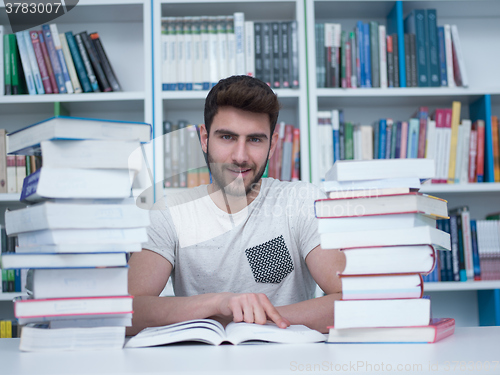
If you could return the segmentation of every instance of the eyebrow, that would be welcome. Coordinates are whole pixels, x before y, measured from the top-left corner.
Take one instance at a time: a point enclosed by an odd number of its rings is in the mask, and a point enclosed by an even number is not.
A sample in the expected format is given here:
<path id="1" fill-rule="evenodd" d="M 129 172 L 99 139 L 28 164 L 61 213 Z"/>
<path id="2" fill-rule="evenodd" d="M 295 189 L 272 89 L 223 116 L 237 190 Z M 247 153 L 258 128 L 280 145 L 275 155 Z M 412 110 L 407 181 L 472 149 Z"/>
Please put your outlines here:
<path id="1" fill-rule="evenodd" d="M 219 129 L 214 131 L 214 135 L 215 134 L 232 135 L 233 136 L 239 137 L 240 135 L 232 131 L 225 129 Z M 268 138 L 267 134 L 263 133 L 252 133 L 245 136 L 248 138 L 261 138 L 266 139 Z"/>

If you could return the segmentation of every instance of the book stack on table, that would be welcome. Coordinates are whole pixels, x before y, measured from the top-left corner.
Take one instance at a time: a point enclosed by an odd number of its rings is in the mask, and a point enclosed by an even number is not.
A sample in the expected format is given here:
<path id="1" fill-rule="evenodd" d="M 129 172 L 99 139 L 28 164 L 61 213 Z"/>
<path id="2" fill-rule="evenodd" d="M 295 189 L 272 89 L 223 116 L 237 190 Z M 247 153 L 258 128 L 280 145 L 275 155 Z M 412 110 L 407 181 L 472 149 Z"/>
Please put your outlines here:
<path id="1" fill-rule="evenodd" d="M 5 212 L 6 231 L 9 236 L 17 236 L 18 244 L 15 253 L 3 255 L 2 266 L 8 269 L 29 268 L 27 286 L 29 297 L 16 300 L 14 304 L 15 315 L 22 327 L 20 350 L 28 351 L 123 348 L 126 326 L 131 326 L 132 312 L 132 296 L 128 296 L 127 279 L 127 253 L 141 250 L 141 243 L 147 241 L 146 227 L 150 224 L 148 211 L 137 208 L 131 194 L 131 184 L 141 165 L 135 154 L 140 154 L 140 144 L 150 140 L 151 128 L 149 124 L 57 117 L 10 134 L 8 152 L 18 154 L 42 154 L 42 167 L 24 180 L 21 200 L 29 204 L 26 208 Z"/>
<path id="2" fill-rule="evenodd" d="M 421 275 L 431 272 L 436 265 L 437 251 L 450 251 L 450 236 L 436 228 L 436 219 L 448 217 L 447 201 L 418 192 L 421 180 L 432 178 L 434 174 L 434 161 L 425 159 L 389 159 L 364 161 L 337 161 L 326 175 L 324 186 L 328 199 L 315 201 L 315 208 L 322 249 L 341 249 L 345 255 L 346 265 L 340 276 L 342 284 L 342 299 L 334 302 L 334 326 L 330 327 L 329 342 L 434 342 L 452 334 L 454 330 L 454 319 L 431 319 L 430 299 L 423 297 L 423 281 Z"/>

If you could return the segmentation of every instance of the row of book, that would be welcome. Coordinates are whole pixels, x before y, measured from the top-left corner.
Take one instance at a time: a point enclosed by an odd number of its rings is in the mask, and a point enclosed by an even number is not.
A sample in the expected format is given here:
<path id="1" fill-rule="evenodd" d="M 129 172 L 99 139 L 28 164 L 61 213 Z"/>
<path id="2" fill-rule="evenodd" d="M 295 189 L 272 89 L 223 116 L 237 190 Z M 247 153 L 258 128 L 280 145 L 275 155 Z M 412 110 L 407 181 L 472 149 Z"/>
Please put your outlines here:
<path id="1" fill-rule="evenodd" d="M 29 205 L 24 208 L 5 212 L 6 235 L 18 238 L 15 252 L 2 254 L 2 268 L 6 270 L 30 269 L 26 284 L 28 295 L 15 300 L 13 312 L 22 328 L 20 349 L 24 351 L 123 348 L 126 327 L 131 325 L 132 313 L 132 298 L 127 291 L 127 253 L 140 251 L 142 242 L 147 240 L 146 228 L 149 224 L 148 212 L 137 207 L 131 195 L 131 182 L 141 165 L 134 161 L 133 153 L 140 149 L 140 143 L 150 142 L 152 126 L 142 123 L 105 121 L 64 117 L 56 117 L 9 134 L 7 153 L 27 155 L 34 154 L 43 155 L 43 166 L 25 179 L 20 199 Z"/>
<path id="2" fill-rule="evenodd" d="M 234 75 L 249 75 L 260 79 L 273 88 L 299 88 L 298 44 L 297 21 L 263 22 L 245 21 L 244 13 L 238 12 L 228 16 L 179 17 L 162 17 L 162 87 L 163 91 L 178 90 L 208 90 L 221 79 Z"/>
<path id="3" fill-rule="evenodd" d="M 26 292 L 26 287 L 27 270 L 13 269 L 6 270 L 2 269 L 1 273 L 0 282 L 0 293 L 5 292 Z M 15 252 L 16 238 L 7 236 L 5 228 L 2 227 L 0 230 L 0 255 L 11 253 Z"/>
<path id="4" fill-rule="evenodd" d="M 334 301 L 334 325 L 330 327 L 328 341 L 336 343 L 353 342 L 411 342 L 432 343 L 453 334 L 454 319 L 431 319 L 431 301 L 423 295 L 423 276 L 435 267 L 437 255 L 450 252 L 450 235 L 436 228 L 436 220 L 448 216 L 447 201 L 418 193 L 421 179 L 429 179 L 435 174 L 433 161 L 422 159 L 397 160 L 337 161 L 326 174 L 325 189 L 329 198 L 315 201 L 315 210 L 322 249 L 326 251 L 341 251 L 345 257 L 345 267 L 339 274 L 342 287 L 342 299 Z M 366 180 L 367 173 L 375 179 Z"/>
<path id="5" fill-rule="evenodd" d="M 438 225 L 451 235 L 452 252 L 440 257 L 433 272 L 424 277 L 424 281 L 460 281 L 483 280 L 500 280 L 500 214 L 487 215 L 486 220 L 471 220 L 468 208 L 465 206 L 451 211 L 450 220 L 438 220 Z"/>
<path id="6" fill-rule="evenodd" d="M 318 137 L 320 148 L 320 176 L 324 176 L 330 164 L 337 160 L 356 160 L 410 158 L 424 158 L 433 159 L 436 164 L 436 176 L 432 179 L 432 183 L 462 183 L 485 182 L 485 164 L 495 165 L 493 182 L 500 182 L 500 132 L 497 116 L 491 116 L 491 134 L 487 134 L 484 120 L 460 119 L 461 102 L 453 102 L 452 108 L 439 108 L 430 114 L 428 107 L 419 107 L 408 121 L 395 121 L 389 118 L 377 120 L 371 125 L 358 125 L 345 121 L 342 110 L 322 111 L 318 112 Z M 493 150 L 490 161 L 486 152 L 488 142 L 490 142 Z"/>
<path id="7" fill-rule="evenodd" d="M 354 30 L 350 32 L 343 30 L 341 24 L 333 23 L 315 23 L 316 53 L 316 67 L 317 87 L 367 88 L 376 87 L 386 88 L 399 87 L 445 87 L 468 86 L 468 80 L 457 26 L 447 24 L 438 27 L 436 9 L 420 9 L 411 11 L 404 21 L 404 34 L 399 33 L 392 22 L 388 21 L 386 26 L 375 21 L 365 23 L 358 21 Z"/>
<path id="8" fill-rule="evenodd" d="M 44 94 L 122 91 L 119 82 L 106 54 L 98 33 L 94 32 L 89 35 L 86 31 L 74 34 L 70 31 L 60 34 L 56 24 L 45 25 L 38 30 L 27 30 L 18 32 L 14 34 L 4 34 L 3 26 L 0 26 L 0 48 L 3 64 L 0 80 L 2 90 L 0 94 L 5 95 L 29 94 L 31 95 Z"/>
<path id="9" fill-rule="evenodd" d="M 0 338 L 17 338 L 18 336 L 18 326 L 17 321 L 5 320 L 0 320 Z"/>
<path id="10" fill-rule="evenodd" d="M 211 178 L 205 156 L 201 148 L 199 137 L 199 127 L 181 119 L 176 125 L 170 121 L 163 122 L 164 168 L 164 188 L 190 188 L 211 183 Z M 276 125 L 275 131 L 278 135 L 278 140 L 275 151 L 268 162 L 263 177 L 270 177 L 284 181 L 300 181 L 300 130 L 292 125 L 281 122 Z"/>

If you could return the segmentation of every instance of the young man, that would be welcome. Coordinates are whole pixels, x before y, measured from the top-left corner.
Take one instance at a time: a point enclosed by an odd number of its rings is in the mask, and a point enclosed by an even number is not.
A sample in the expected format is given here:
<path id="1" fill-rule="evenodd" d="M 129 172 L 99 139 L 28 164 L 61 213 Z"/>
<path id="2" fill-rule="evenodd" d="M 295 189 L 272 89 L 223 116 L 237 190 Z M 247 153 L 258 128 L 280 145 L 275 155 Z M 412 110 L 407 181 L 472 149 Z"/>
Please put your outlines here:
<path id="1" fill-rule="evenodd" d="M 184 192 L 156 203 L 151 213 L 151 224 L 148 230 L 149 239 L 142 252 L 133 254 L 129 262 L 129 291 L 134 297 L 133 326 L 128 328 L 127 334 L 135 334 L 145 327 L 164 325 L 192 319 L 209 317 L 228 322 L 232 320 L 263 324 L 269 319 L 284 328 L 291 324 L 303 324 L 323 332 L 333 323 L 333 301 L 340 298 L 341 286 L 337 273 L 345 267 L 345 259 L 339 250 L 321 250 L 313 206 L 314 200 L 324 197 L 320 190 L 307 182 L 283 182 L 269 178 L 261 179 L 268 160 L 274 152 L 279 137 L 274 131 L 279 111 L 279 104 L 276 94 L 264 83 L 248 76 L 234 76 L 220 81 L 208 94 L 205 105 L 205 123 L 200 130 L 202 148 L 207 155 L 213 182 Z M 158 297 L 172 273 L 176 297 Z M 314 298 L 315 281 L 328 295 L 320 298 Z"/>

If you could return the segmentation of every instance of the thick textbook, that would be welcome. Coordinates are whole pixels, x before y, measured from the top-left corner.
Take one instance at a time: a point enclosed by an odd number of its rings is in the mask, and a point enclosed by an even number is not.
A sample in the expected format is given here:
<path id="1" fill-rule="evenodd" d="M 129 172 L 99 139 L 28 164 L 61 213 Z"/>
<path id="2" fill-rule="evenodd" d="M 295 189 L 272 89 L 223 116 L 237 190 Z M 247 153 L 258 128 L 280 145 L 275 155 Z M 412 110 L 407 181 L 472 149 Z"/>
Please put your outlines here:
<path id="1" fill-rule="evenodd" d="M 342 270 L 341 275 L 364 275 L 387 274 L 420 273 L 426 273 L 431 272 L 436 264 L 436 253 L 433 247 L 429 245 L 414 245 L 406 246 L 401 245 L 397 246 L 366 247 L 345 249 L 342 250 L 345 256 L 346 262 L 344 270 Z"/>
<path id="2" fill-rule="evenodd" d="M 421 298 L 423 294 L 423 287 L 424 283 L 420 274 L 386 274 L 382 275 L 364 275 L 344 276 L 340 278 L 342 285 L 342 300 L 367 300 L 390 299 L 413 298 Z"/>
<path id="3" fill-rule="evenodd" d="M 68 328 L 52 329 L 48 328 L 47 324 L 23 327 L 19 348 L 21 351 L 34 352 L 64 351 L 85 350 L 122 349 L 125 339 L 125 326 L 120 326 L 112 327 Z"/>
<path id="4" fill-rule="evenodd" d="M 7 234 L 9 235 L 32 231 L 51 229 L 87 229 L 110 228 L 123 228 L 146 227 L 149 225 L 149 212 L 139 208 L 134 203 L 122 204 L 92 204 L 65 202 L 45 202 L 12 211 L 8 210 L 5 215 L 6 219 L 5 224 Z"/>
<path id="5" fill-rule="evenodd" d="M 403 188 L 415 190 L 419 190 L 421 186 L 421 180 L 417 177 L 410 177 L 406 178 L 396 178 L 376 179 L 353 181 L 326 181 L 323 183 L 323 187 L 326 192 L 339 192 L 341 193 L 350 191 L 369 190 L 375 191 L 376 190 L 397 188 L 399 189 Z M 339 199 L 343 194 L 339 194 Z M 384 196 L 388 194 L 380 194 Z M 361 195 L 353 195 L 357 197 Z"/>
<path id="6" fill-rule="evenodd" d="M 334 326 L 336 329 L 370 327 L 386 327 L 417 326 L 428 325 L 430 318 L 430 299 L 396 299 L 374 300 L 353 300 L 349 301 L 339 300 L 334 301 Z"/>
<path id="7" fill-rule="evenodd" d="M 52 254 L 59 253 L 57 254 L 72 253 L 94 253 L 98 252 L 109 253 L 113 252 L 122 253 L 139 252 L 142 248 L 140 241 L 135 243 L 109 243 L 105 244 L 101 243 L 91 244 L 81 243 L 71 244 L 45 245 L 23 246 L 25 247 L 17 246 L 14 251 L 18 254 L 23 253 L 47 253 Z"/>
<path id="8" fill-rule="evenodd" d="M 325 341 L 325 336 L 319 332 L 302 325 L 292 325 L 285 329 L 279 328 L 274 324 L 270 323 L 263 325 L 242 322 L 238 323 L 233 322 L 229 323 L 225 329 L 222 324 L 214 320 L 208 319 L 197 319 L 165 326 L 161 327 L 151 327 L 143 330 L 133 337 L 125 344 L 125 348 L 144 347 L 162 345 L 187 341 L 197 341 L 208 344 L 215 345 L 219 345 L 223 343 L 230 343 L 236 345 L 243 343 L 269 342 L 278 343 L 312 343 Z"/>
<path id="9" fill-rule="evenodd" d="M 327 342 L 332 343 L 434 343 L 452 335 L 455 329 L 455 320 L 451 318 L 433 318 L 428 325 L 404 327 L 385 327 L 361 328 L 337 329 L 329 326 L 330 330 Z"/>
<path id="10" fill-rule="evenodd" d="M 3 269 L 11 269 L 32 268 L 36 269 L 53 268 L 59 268 L 63 269 L 70 268 L 119 267 L 117 266 L 127 266 L 125 253 L 109 253 L 65 254 L 56 254 L 40 253 L 36 254 L 30 253 L 3 253 L 1 265 Z"/>
<path id="11" fill-rule="evenodd" d="M 375 159 L 373 160 L 365 160 L 359 161 L 347 160 L 337 161 L 325 175 L 325 180 L 330 181 L 352 181 L 378 179 L 417 177 L 421 179 L 427 179 L 435 177 L 435 168 L 434 161 L 429 159 Z"/>
<path id="12" fill-rule="evenodd" d="M 31 155 L 39 153 L 39 146 L 42 141 L 62 139 L 63 140 L 111 140 L 138 141 L 142 143 L 146 143 L 150 141 L 152 134 L 152 129 L 151 125 L 139 122 L 119 121 L 63 116 L 57 116 L 34 124 L 8 134 L 9 139 L 7 153 L 22 154 Z"/>

